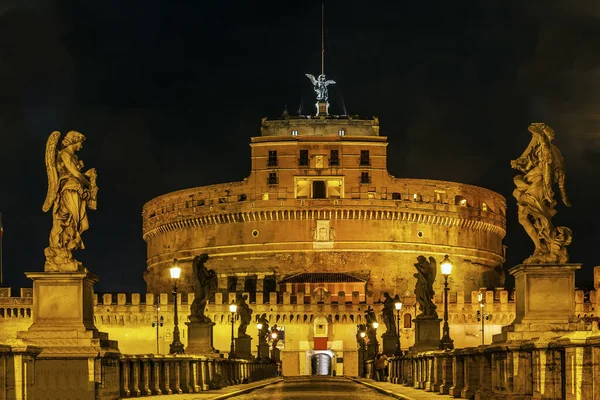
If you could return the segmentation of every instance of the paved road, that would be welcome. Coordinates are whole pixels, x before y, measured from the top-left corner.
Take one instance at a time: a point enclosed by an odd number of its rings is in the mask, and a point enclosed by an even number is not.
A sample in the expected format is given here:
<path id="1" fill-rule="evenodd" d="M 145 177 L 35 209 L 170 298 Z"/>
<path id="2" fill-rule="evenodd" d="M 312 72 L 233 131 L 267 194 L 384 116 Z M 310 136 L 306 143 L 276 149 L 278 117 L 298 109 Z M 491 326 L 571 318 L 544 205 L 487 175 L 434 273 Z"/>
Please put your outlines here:
<path id="1" fill-rule="evenodd" d="M 345 378 L 320 378 L 316 377 L 308 378 L 288 378 L 286 377 L 284 381 L 276 384 L 270 385 L 243 395 L 237 396 L 234 399 L 266 399 L 271 400 L 290 399 L 315 399 L 324 400 L 328 399 L 345 400 L 358 399 L 362 400 L 369 399 L 389 399 L 393 397 L 384 395 L 363 385 L 355 383 Z"/>

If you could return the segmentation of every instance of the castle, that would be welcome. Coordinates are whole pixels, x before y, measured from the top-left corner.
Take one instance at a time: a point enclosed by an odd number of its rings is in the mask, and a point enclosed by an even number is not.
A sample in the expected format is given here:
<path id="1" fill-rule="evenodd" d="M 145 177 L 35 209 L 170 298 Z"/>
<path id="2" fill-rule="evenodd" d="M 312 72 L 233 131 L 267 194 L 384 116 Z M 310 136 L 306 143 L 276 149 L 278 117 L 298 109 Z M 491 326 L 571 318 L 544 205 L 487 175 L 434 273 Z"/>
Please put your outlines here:
<path id="1" fill-rule="evenodd" d="M 179 285 L 179 321 L 185 321 L 194 297 L 191 261 L 198 254 L 209 254 L 208 268 L 216 270 L 219 285 L 205 312 L 215 323 L 214 346 L 222 351 L 229 349 L 231 316 L 227 305 L 241 294 L 248 294 L 254 320 L 263 314 L 281 329 L 281 357 L 286 375 L 314 374 L 313 357 L 324 360 L 330 373 L 353 375 L 358 369 L 356 326 L 364 321 L 366 307 L 374 307 L 379 319 L 379 302 L 385 292 L 399 297 L 405 305 L 399 314 L 401 348 L 406 349 L 414 343 L 413 318 L 419 313 L 414 296 L 416 259 L 418 255 L 434 256 L 439 262 L 447 253 L 454 264 L 451 280 L 450 326 L 457 348 L 481 344 L 480 324 L 476 319 L 478 290 L 486 287 L 485 300 L 490 317 L 485 332 L 486 343 L 514 318 L 514 304 L 502 287 L 506 199 L 487 189 L 454 182 L 395 178 L 387 172 L 387 138 L 379 135 L 379 119 L 329 115 L 326 108 L 315 116 L 286 114 L 275 120 L 262 119 L 261 136 L 251 138 L 252 166 L 250 176 L 242 181 L 181 190 L 155 198 L 143 206 L 143 237 L 148 247 L 147 270 L 144 275 L 148 294 L 95 295 L 95 325 L 118 341 L 121 353 L 167 353 L 172 337 L 173 321 L 172 282 L 168 272 L 175 258 L 182 269 Z M 0 293 L 0 322 L 4 341 L 13 338 L 17 331 L 26 330 L 31 318 L 32 290 L 23 289 L 20 297 L 13 297 L 5 288 Z M 435 302 L 441 307 L 441 276 L 438 271 Z M 182 343 L 187 344 L 187 328 L 180 322 Z M 378 334 L 386 333 L 383 324 Z"/>

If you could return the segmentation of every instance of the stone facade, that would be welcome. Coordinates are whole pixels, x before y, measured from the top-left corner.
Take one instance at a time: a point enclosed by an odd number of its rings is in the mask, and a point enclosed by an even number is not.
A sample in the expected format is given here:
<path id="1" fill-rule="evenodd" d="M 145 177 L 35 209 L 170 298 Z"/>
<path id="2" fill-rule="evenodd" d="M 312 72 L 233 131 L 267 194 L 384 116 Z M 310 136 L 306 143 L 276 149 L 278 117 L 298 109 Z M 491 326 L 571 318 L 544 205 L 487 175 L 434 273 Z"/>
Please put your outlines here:
<path id="1" fill-rule="evenodd" d="M 147 244 L 147 270 L 144 275 L 149 293 L 169 292 L 171 285 L 168 269 L 176 257 L 182 267 L 182 293 L 192 292 L 191 260 L 198 254 L 209 253 L 207 267 L 219 273 L 219 291 L 224 294 L 231 292 L 273 292 L 281 278 L 300 272 L 343 272 L 368 277 L 368 289 L 376 298 L 384 291 L 402 294 L 413 291 L 415 284 L 413 265 L 418 255 L 433 256 L 441 260 L 448 253 L 455 266 L 451 281 L 451 289 L 468 291 L 502 286 L 503 239 L 506 225 L 506 200 L 499 194 L 482 188 L 455 182 L 396 178 L 387 173 L 387 138 L 379 135 L 379 120 L 344 117 L 311 117 L 302 116 L 273 120 L 263 119 L 260 137 L 251 138 L 251 175 L 242 181 L 181 190 L 154 198 L 143 206 L 143 237 Z M 441 293 L 441 275 L 434 286 Z"/>

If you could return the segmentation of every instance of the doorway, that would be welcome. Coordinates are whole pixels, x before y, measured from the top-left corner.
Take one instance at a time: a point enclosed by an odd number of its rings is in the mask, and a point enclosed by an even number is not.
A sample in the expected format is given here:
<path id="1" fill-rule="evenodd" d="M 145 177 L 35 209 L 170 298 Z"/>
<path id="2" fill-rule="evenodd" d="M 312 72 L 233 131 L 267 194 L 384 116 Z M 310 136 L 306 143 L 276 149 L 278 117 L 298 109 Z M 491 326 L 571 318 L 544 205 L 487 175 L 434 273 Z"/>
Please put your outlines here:
<path id="1" fill-rule="evenodd" d="M 311 375 L 324 376 L 332 376 L 332 365 L 331 358 L 328 354 L 322 353 L 318 353 L 311 356 Z"/>
<path id="2" fill-rule="evenodd" d="M 326 188 L 325 181 L 319 180 L 314 180 L 313 183 L 313 199 L 325 199 L 326 197 Z"/>

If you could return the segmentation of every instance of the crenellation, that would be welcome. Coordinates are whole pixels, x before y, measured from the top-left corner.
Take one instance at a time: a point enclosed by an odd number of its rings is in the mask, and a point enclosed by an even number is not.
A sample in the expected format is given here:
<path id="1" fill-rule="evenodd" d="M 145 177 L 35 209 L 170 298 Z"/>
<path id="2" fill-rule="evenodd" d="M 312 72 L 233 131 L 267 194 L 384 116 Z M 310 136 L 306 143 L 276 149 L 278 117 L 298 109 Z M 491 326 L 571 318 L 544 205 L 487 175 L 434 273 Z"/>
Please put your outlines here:
<path id="1" fill-rule="evenodd" d="M 132 293 L 131 296 L 131 304 L 135 306 L 140 305 L 140 294 L 138 293 Z"/>
<path id="2" fill-rule="evenodd" d="M 105 305 L 112 305 L 112 294 L 108 293 L 106 293 L 102 295 L 102 304 Z"/>
<path id="3" fill-rule="evenodd" d="M 159 295 L 160 305 L 167 305 L 169 302 L 169 294 L 165 293 L 160 293 Z"/>
<path id="4" fill-rule="evenodd" d="M 117 305 L 125 305 L 126 303 L 126 294 L 124 293 L 118 293 L 117 296 Z"/>

